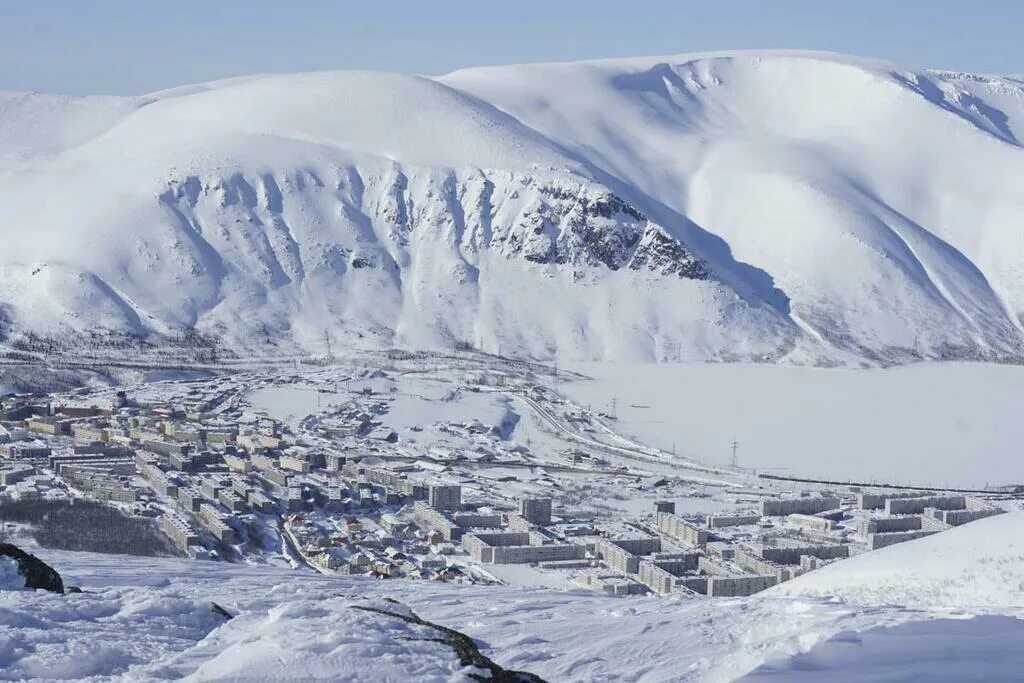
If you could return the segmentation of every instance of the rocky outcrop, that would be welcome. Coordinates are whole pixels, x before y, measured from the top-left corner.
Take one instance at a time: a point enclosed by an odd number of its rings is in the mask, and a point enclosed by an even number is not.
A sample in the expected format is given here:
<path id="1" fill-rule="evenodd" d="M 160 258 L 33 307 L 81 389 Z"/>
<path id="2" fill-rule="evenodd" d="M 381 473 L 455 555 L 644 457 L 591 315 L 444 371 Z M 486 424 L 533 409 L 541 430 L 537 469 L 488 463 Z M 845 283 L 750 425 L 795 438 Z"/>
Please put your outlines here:
<path id="1" fill-rule="evenodd" d="M 62 578 L 57 571 L 35 556 L 30 554 L 11 544 L 0 543 L 0 557 L 8 557 L 17 563 L 19 573 L 25 578 L 25 587 L 31 589 L 40 589 L 64 594 L 64 586 Z"/>
<path id="2" fill-rule="evenodd" d="M 535 263 L 583 266 L 617 271 L 625 266 L 633 270 L 648 270 L 690 279 L 705 279 L 711 275 L 706 265 L 696 257 L 680 242 L 626 201 L 597 185 L 548 182 L 542 185 L 527 177 L 519 180 L 524 188 L 535 187 L 535 199 L 523 212 L 518 222 L 511 225 L 504 244 L 505 250 Z"/>
<path id="3" fill-rule="evenodd" d="M 212 612 L 222 618 L 226 621 L 233 619 L 234 615 L 222 606 L 215 602 L 211 602 L 210 604 Z"/>
<path id="4" fill-rule="evenodd" d="M 680 242 L 669 235 L 658 226 L 649 225 L 627 265 L 632 270 L 650 270 L 666 276 L 673 275 L 683 278 L 694 279 L 708 279 L 712 274 L 704 262 L 689 252 Z"/>
<path id="5" fill-rule="evenodd" d="M 439 637 L 430 639 L 451 647 L 463 666 L 472 667 L 487 673 L 477 674 L 469 674 L 468 677 L 477 681 L 488 681 L 492 683 L 547 683 L 541 677 L 529 672 L 505 669 L 482 653 L 472 638 L 458 631 L 423 619 L 407 608 L 389 599 L 384 600 L 398 605 L 395 610 L 366 606 L 353 606 L 354 609 L 377 613 L 396 618 L 409 623 L 437 630 Z"/>

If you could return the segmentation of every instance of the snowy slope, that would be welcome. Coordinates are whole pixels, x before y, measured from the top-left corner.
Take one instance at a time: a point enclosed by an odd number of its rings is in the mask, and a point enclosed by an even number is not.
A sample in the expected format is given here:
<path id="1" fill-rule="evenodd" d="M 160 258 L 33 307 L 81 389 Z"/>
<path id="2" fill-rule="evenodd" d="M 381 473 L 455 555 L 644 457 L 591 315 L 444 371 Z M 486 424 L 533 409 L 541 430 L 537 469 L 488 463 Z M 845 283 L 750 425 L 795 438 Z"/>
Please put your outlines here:
<path id="1" fill-rule="evenodd" d="M 912 674 L 932 673 L 931 681 L 1012 680 L 1024 663 L 1018 643 L 1024 627 L 1024 555 L 1021 551 L 1021 513 L 978 521 L 955 530 L 835 564 L 748 599 L 617 598 L 585 590 L 562 591 L 325 576 L 303 571 L 168 559 L 109 556 L 35 549 L 36 553 L 63 573 L 66 585 L 81 585 L 85 593 L 66 595 L 0 590 L 0 680 L 333 680 L 370 681 L 393 680 L 467 681 L 468 671 L 445 645 L 424 639 L 438 634 L 397 618 L 357 609 L 367 606 L 403 614 L 410 609 L 422 618 L 473 637 L 481 653 L 503 668 L 531 672 L 551 681 L 724 681 L 747 675 L 785 681 L 787 672 L 797 672 L 806 680 L 912 680 Z M 236 615 L 228 622 L 211 611 L 211 600 Z M 950 646 L 975 642 L 978 648 Z"/>
<path id="2" fill-rule="evenodd" d="M 1020 360 L 1024 346 L 1020 317 L 1024 304 L 1020 129 L 1024 124 L 1024 89 L 1014 80 L 921 71 L 834 55 L 795 53 L 739 53 L 475 69 L 435 79 L 376 72 L 346 72 L 250 77 L 174 89 L 136 98 L 77 98 L 27 94 L 0 94 L 0 329 L 9 336 L 96 328 L 162 335 L 194 326 L 240 346 L 291 339 L 320 352 L 325 330 L 352 343 L 439 348 L 463 342 L 491 351 L 575 359 L 881 361 L 958 357 Z"/>
<path id="3" fill-rule="evenodd" d="M 775 655 L 742 680 L 759 681 L 1016 681 L 1024 678 L 1024 655 L 1019 651 L 1024 633 L 1024 513 L 1017 512 L 984 519 L 929 537 L 871 552 L 825 567 L 761 593 L 761 600 L 794 599 L 821 599 L 850 607 L 862 614 L 875 614 L 879 620 L 874 628 L 841 629 L 783 656 Z"/>
<path id="4" fill-rule="evenodd" d="M 605 170 L 722 239 L 737 259 L 767 271 L 788 298 L 795 318 L 831 345 L 896 357 L 917 352 L 968 354 L 978 348 L 1019 349 L 1021 311 L 1024 307 L 1021 222 L 1024 203 L 1014 190 L 1024 169 L 1018 138 L 1024 121 L 1024 88 L 1012 81 L 916 71 L 895 65 L 817 53 L 736 53 L 590 63 L 477 69 L 454 73 L 444 81 L 477 94 L 599 164 Z"/>
<path id="5" fill-rule="evenodd" d="M 769 594 L 792 596 L 838 598 L 847 603 L 868 606 L 897 604 L 918 609 L 977 611 L 1014 609 L 1024 614 L 1024 513 L 1014 512 L 981 520 L 912 542 L 892 546 L 831 565 L 769 590 Z"/>

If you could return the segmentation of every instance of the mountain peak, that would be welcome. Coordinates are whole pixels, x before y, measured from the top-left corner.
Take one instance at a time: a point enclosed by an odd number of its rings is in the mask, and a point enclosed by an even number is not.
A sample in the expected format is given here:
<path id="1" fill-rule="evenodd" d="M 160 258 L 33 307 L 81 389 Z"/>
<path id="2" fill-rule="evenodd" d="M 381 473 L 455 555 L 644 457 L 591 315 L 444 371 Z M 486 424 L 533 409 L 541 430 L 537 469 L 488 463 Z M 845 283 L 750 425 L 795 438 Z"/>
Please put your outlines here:
<path id="1" fill-rule="evenodd" d="M 316 350 L 326 327 L 341 337 L 370 335 L 381 343 L 425 347 L 515 348 L 523 355 L 657 360 L 780 359 L 802 363 L 896 363 L 928 358 L 1021 360 L 1024 275 L 1017 225 L 1024 87 L 1012 80 L 923 70 L 831 53 L 796 51 L 739 51 L 659 57 L 464 69 L 437 79 L 371 71 L 252 76 L 172 89 L 137 98 L 84 98 L 19 94 L 0 96 L 0 230 L 7 246 L 0 263 L 3 338 L 112 330 L 155 339 L 193 328 L 235 347 L 258 347 L 271 335 Z"/>

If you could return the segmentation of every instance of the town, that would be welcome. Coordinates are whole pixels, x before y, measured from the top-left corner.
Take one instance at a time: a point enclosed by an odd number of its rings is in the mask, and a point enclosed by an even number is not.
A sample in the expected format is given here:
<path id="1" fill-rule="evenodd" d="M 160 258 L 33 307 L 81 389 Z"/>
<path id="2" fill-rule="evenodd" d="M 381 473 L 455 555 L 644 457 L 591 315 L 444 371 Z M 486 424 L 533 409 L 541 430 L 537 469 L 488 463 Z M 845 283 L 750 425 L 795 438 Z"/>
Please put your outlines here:
<path id="1" fill-rule="evenodd" d="M 618 595 L 745 596 L 844 558 L 937 533 L 1004 511 L 1000 504 L 1016 491 L 945 492 L 799 482 L 760 477 L 736 467 L 710 466 L 645 447 L 616 432 L 614 414 L 575 404 L 557 389 L 560 382 L 583 380 L 558 369 L 477 357 L 425 358 L 421 355 L 394 353 L 356 363 L 306 366 L 41 395 L 10 395 L 0 402 L 0 525 L 4 501 L 90 498 L 107 503 L 134 517 L 151 518 L 180 554 L 199 560 L 287 563 L 325 573 L 594 589 Z"/>

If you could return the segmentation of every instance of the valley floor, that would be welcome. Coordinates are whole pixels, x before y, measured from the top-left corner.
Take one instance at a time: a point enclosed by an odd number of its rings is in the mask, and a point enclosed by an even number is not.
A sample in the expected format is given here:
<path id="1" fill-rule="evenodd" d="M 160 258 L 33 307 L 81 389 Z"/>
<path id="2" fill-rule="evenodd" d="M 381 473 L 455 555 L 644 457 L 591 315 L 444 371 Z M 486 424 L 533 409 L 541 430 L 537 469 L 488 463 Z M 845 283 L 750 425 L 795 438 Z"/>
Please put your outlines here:
<path id="1" fill-rule="evenodd" d="M 973 363 L 945 363 L 856 370 L 745 364 L 635 364 L 589 363 L 570 366 L 593 380 L 563 383 L 562 388 L 574 401 L 616 414 L 615 428 L 653 446 L 710 463 L 724 465 L 731 461 L 731 441 L 738 440 L 737 463 L 742 467 L 766 474 L 927 487 L 973 488 L 1024 483 L 1024 462 L 1018 456 L 1020 443 L 1024 440 L 1024 424 L 1017 417 L 1020 398 L 1024 393 L 1023 367 Z"/>

